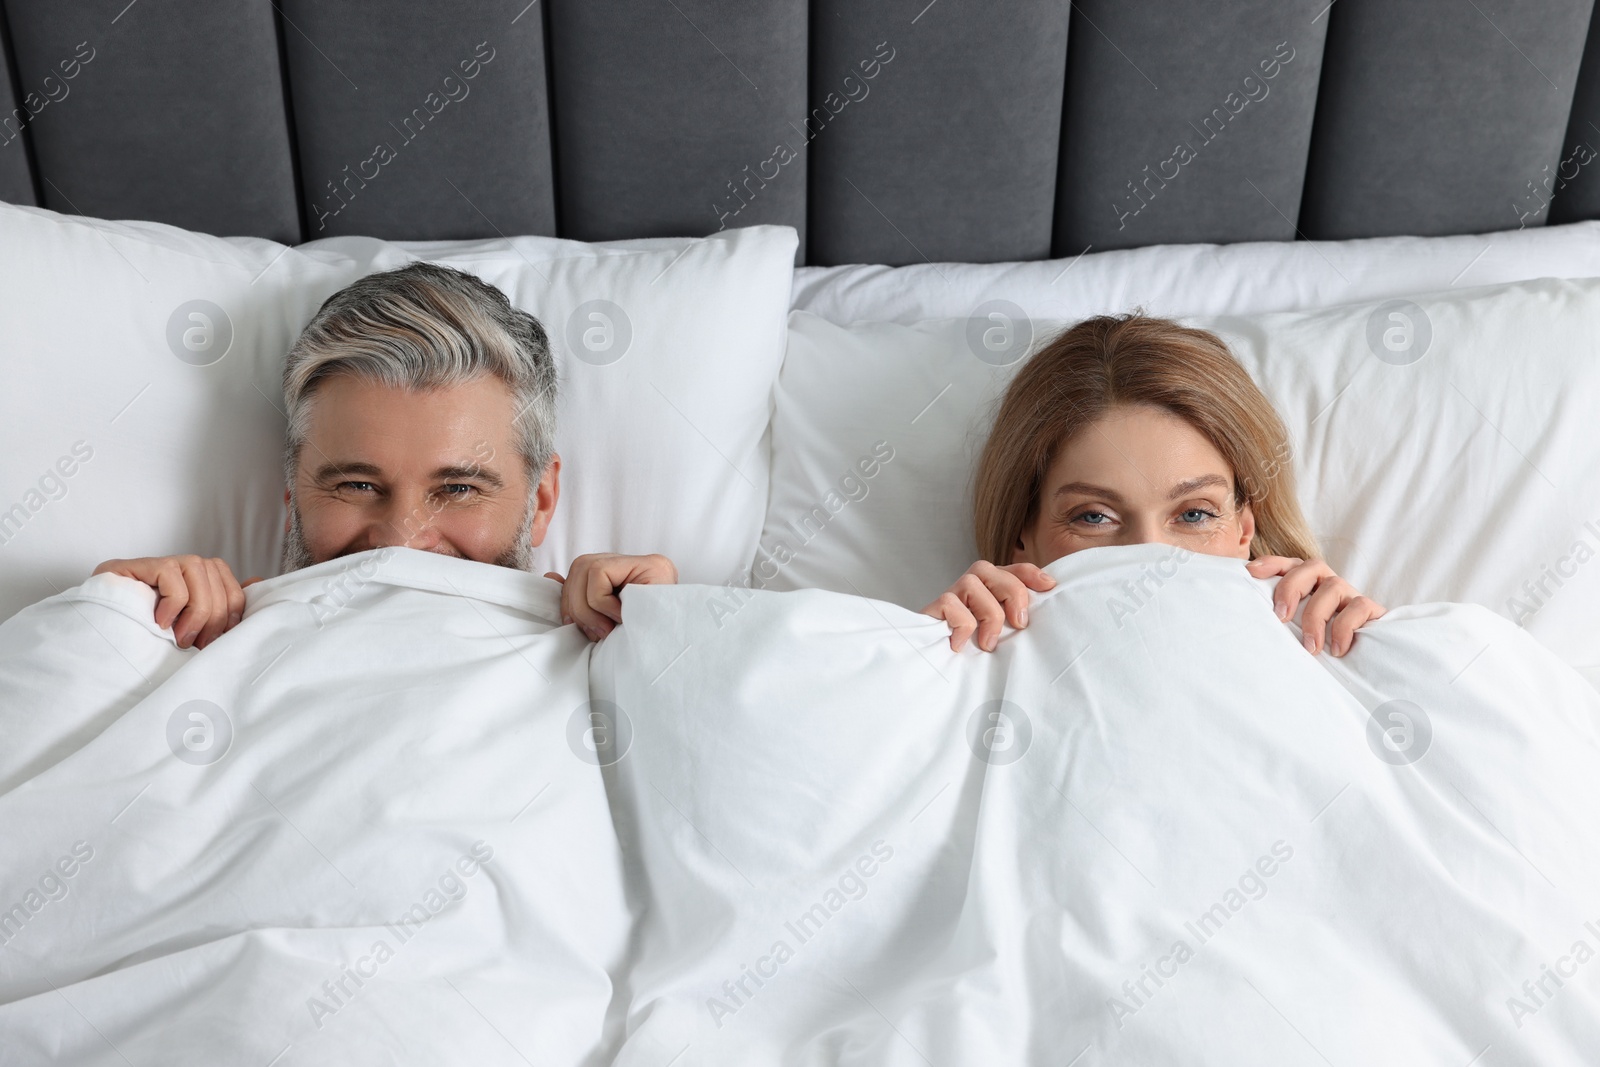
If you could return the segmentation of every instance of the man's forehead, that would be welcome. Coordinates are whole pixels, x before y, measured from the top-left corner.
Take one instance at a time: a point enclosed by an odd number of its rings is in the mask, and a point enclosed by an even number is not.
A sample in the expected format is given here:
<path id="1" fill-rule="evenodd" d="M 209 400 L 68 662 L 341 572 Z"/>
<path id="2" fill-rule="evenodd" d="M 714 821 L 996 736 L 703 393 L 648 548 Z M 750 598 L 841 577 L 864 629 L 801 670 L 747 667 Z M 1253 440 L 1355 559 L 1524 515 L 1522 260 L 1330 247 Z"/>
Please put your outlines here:
<path id="1" fill-rule="evenodd" d="M 304 462 L 312 470 L 337 467 L 364 474 L 460 471 L 472 467 L 502 472 L 514 452 L 517 435 L 513 392 L 499 379 L 485 375 L 462 383 L 427 389 L 413 389 L 342 374 L 321 384 L 312 405 Z"/>
<path id="2" fill-rule="evenodd" d="M 348 433 L 398 435 L 415 442 L 463 435 L 507 439 L 516 433 L 514 396 L 509 387 L 493 376 L 480 376 L 464 382 L 422 389 L 393 385 L 349 375 L 340 375 L 320 384 L 314 396 L 309 430 L 332 436 Z"/>

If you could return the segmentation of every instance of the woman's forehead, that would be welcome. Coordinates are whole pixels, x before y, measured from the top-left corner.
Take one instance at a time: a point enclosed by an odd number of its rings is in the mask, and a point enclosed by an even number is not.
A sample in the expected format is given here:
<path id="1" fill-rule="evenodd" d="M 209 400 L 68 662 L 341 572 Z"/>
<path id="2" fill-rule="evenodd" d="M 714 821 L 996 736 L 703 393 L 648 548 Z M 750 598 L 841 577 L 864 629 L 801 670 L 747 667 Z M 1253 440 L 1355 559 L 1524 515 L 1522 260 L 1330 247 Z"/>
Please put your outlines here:
<path id="1" fill-rule="evenodd" d="M 1217 477 L 1231 487 L 1233 474 L 1226 459 L 1207 438 L 1184 419 L 1161 409 L 1143 405 L 1117 408 L 1079 430 L 1057 453 L 1050 467 L 1048 491 L 1070 483 L 1084 483 L 1113 490 L 1125 498 L 1158 497 L 1164 499 L 1182 483 Z"/>

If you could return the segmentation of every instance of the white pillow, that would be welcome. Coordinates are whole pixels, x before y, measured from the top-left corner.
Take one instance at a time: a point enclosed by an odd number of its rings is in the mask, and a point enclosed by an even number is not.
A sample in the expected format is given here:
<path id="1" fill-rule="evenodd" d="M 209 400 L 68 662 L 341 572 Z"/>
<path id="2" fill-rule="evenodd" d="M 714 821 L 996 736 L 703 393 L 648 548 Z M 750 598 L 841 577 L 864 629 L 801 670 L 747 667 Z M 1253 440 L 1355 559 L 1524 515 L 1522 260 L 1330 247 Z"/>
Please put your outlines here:
<path id="1" fill-rule="evenodd" d="M 261 239 L 211 237 L 153 223 L 110 222 L 0 204 L 0 292 L 5 302 L 4 392 L 0 392 L 0 617 L 81 581 L 102 559 L 192 552 L 225 558 L 240 577 L 275 574 L 283 532 L 281 360 L 326 296 L 364 274 L 418 258 L 404 246 L 363 238 L 329 239 L 292 249 Z M 482 275 L 544 321 L 560 363 L 563 391 L 557 442 L 563 459 L 563 495 L 537 567 L 564 571 L 575 553 L 601 550 L 665 552 L 675 558 L 684 580 L 720 582 L 747 570 L 766 501 L 766 430 L 771 388 L 781 360 L 796 234 L 788 228 L 758 227 L 700 240 L 628 242 L 607 246 L 538 238 L 423 246 L 431 258 Z M 589 320 L 584 301 L 608 301 L 625 314 L 632 337 L 623 347 L 620 316 Z M 572 354 L 586 327 L 596 343 L 610 327 L 613 348 L 583 361 Z"/>
<path id="2" fill-rule="evenodd" d="M 753 586 L 777 590 L 820 588 L 866 596 L 918 609 L 942 592 L 977 556 L 971 525 L 971 472 L 986 435 L 988 412 L 1020 364 L 1004 353 L 982 361 L 967 344 L 967 320 L 937 320 L 910 326 L 861 322 L 845 328 L 803 311 L 790 314 L 788 350 L 776 389 L 772 428 L 772 480 L 770 502 L 752 575 Z"/>
<path id="3" fill-rule="evenodd" d="M 1364 592 L 1389 605 L 1438 601 L 1478 602 L 1520 623 L 1593 681 L 1600 682 L 1600 433 L 1600 280 L 1546 280 L 1305 312 L 1190 322 L 1220 333 L 1276 406 L 1292 437 L 1301 503 L 1329 563 Z M 751 583 L 774 590 L 812 587 L 856 591 L 918 609 L 954 580 L 976 557 L 970 515 L 971 474 L 997 399 L 1021 361 L 999 368 L 976 357 L 970 319 L 841 327 L 799 311 L 791 315 L 789 351 L 775 397 L 772 499 Z M 882 439 L 895 453 L 852 499 L 825 495 L 860 452 Z M 790 519 L 821 501 L 829 520 L 801 546 Z M 1410 328 L 1410 350 L 1392 353 L 1383 344 L 1401 342 Z M 1041 343 L 1062 325 L 1033 325 Z M 794 550 L 779 566 L 780 540 Z"/>
<path id="4" fill-rule="evenodd" d="M 1143 306 L 1148 313 L 1166 317 L 1257 313 L 1314 308 L 1459 287 L 1474 287 L 1542 277 L 1590 277 L 1600 275 L 1600 221 L 1453 237 L 1391 237 L 1319 242 L 1300 241 L 1158 246 L 1081 254 L 1058 260 L 989 264 L 920 264 L 898 268 L 870 265 L 799 268 L 795 273 L 792 306 L 842 324 L 865 320 L 910 323 L 936 318 L 965 317 L 984 301 L 1001 298 L 1017 303 L 1035 318 L 1075 322 L 1091 315 Z"/>
<path id="5" fill-rule="evenodd" d="M 772 394 L 786 344 L 786 317 L 798 234 L 790 227 L 759 226 L 726 230 L 705 239 L 659 239 L 594 244 L 526 236 L 494 242 L 414 243 L 398 247 L 411 254 L 473 273 L 498 287 L 545 325 L 560 367 L 561 387 L 556 446 L 562 459 L 560 503 L 546 539 L 534 556 L 535 572 L 566 571 L 573 557 L 590 552 L 663 553 L 674 559 L 681 581 L 722 584 L 747 572 L 766 508 L 770 465 L 767 437 Z"/>
<path id="6" fill-rule="evenodd" d="M 220 239 L 153 223 L 100 221 L 0 203 L 0 291 L 5 323 L 0 418 L 0 617 L 82 582 L 103 559 L 192 552 L 225 557 L 241 576 L 274 574 L 282 535 L 282 357 L 323 299 L 362 273 L 350 256 L 329 250 L 298 251 L 261 239 Z"/>

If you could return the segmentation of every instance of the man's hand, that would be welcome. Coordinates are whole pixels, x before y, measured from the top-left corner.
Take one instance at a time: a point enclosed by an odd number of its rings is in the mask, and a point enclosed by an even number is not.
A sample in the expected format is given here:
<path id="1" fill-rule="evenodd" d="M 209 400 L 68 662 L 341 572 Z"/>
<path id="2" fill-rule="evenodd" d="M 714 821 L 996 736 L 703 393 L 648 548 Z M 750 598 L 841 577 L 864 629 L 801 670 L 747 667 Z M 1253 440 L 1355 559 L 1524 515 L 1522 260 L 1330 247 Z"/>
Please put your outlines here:
<path id="1" fill-rule="evenodd" d="M 1054 588 L 1056 580 L 1034 564 L 1022 563 L 1000 567 L 980 559 L 943 594 L 922 609 L 921 613 L 946 621 L 951 630 L 950 647 L 958 653 L 975 633 L 975 646 L 982 651 L 994 651 L 1006 621 L 1018 629 L 1027 627 L 1030 590 L 1041 592 Z"/>
<path id="2" fill-rule="evenodd" d="M 155 621 L 161 629 L 173 629 L 178 648 L 203 648 L 240 621 L 246 603 L 242 588 L 223 559 L 182 555 L 109 560 L 96 567 L 93 574 L 114 573 L 143 582 L 156 590 L 158 597 L 154 612 Z M 263 579 L 256 577 L 242 584 L 247 586 Z"/>
<path id="3" fill-rule="evenodd" d="M 674 565 L 666 556 L 658 555 L 586 554 L 575 559 L 566 578 L 549 571 L 545 576 L 564 583 L 561 600 L 562 623 L 576 623 L 580 631 L 591 641 L 601 640 L 622 620 L 620 599 L 616 594 L 625 584 L 676 584 L 678 576 Z"/>

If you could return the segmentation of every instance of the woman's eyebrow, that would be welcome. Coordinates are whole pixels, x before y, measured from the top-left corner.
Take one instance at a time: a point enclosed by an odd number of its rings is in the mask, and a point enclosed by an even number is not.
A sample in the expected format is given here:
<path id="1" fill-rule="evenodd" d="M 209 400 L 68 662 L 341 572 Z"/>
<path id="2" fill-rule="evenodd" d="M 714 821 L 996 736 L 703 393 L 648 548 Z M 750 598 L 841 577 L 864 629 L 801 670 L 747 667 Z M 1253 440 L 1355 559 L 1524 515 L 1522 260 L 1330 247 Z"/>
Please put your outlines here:
<path id="1" fill-rule="evenodd" d="M 1188 495 L 1201 488 L 1213 486 L 1225 489 L 1231 489 L 1231 485 L 1228 480 L 1217 474 L 1210 474 L 1186 480 L 1175 485 L 1169 494 L 1169 500 L 1175 500 Z"/>
<path id="2" fill-rule="evenodd" d="M 1057 497 L 1069 494 L 1076 494 L 1107 499 L 1121 503 L 1123 499 L 1120 494 L 1110 488 L 1083 482 L 1072 482 L 1060 486 L 1052 496 Z"/>

